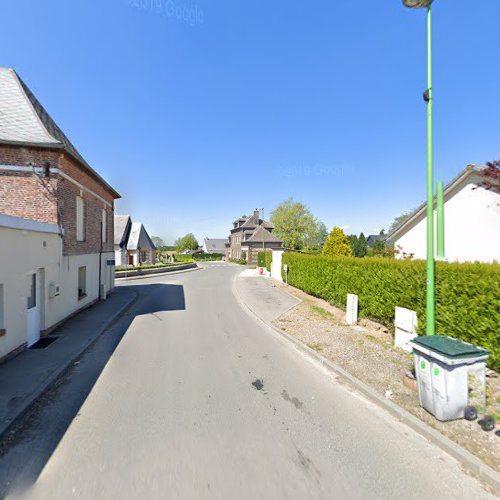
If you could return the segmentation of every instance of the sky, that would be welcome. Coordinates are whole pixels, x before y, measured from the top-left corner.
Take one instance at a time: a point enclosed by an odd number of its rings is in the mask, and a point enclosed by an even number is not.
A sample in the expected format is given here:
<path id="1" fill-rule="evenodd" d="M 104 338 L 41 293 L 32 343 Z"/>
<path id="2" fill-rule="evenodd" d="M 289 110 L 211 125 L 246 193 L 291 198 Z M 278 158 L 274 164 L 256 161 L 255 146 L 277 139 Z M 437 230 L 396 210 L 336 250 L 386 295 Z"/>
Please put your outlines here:
<path id="1" fill-rule="evenodd" d="M 198 237 L 227 238 L 233 220 L 264 206 L 267 220 L 270 211 L 288 197 L 303 203 L 330 228 L 340 225 L 349 233 L 373 234 L 389 226 L 395 217 L 418 206 L 426 197 L 426 107 L 421 96 L 426 87 L 426 32 L 425 11 L 404 9 L 400 0 L 315 1 L 251 0 L 3 0 L 0 5 L 0 65 L 14 68 L 89 163 L 122 195 L 115 212 L 130 214 L 134 220 L 145 224 L 149 233 L 170 242 L 191 231 Z M 466 166 L 500 158 L 500 40 L 498 36 L 500 0 L 434 0 L 435 178 L 448 182 Z"/>

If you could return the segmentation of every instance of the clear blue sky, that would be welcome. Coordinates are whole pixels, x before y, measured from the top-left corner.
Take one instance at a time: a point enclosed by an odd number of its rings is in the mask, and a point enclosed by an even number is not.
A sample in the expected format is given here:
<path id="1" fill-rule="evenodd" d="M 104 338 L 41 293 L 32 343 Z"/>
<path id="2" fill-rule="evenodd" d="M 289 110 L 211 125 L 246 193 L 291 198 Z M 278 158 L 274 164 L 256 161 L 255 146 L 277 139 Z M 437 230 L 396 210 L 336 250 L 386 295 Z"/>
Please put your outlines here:
<path id="1" fill-rule="evenodd" d="M 301 201 L 329 226 L 346 226 L 348 232 L 377 232 L 401 212 L 416 207 L 425 197 L 426 110 L 421 95 L 426 85 L 425 13 L 403 9 L 400 0 L 315 1 L 265 0 L 4 0 L 1 5 L 0 64 L 15 68 L 89 162 L 124 196 L 116 210 L 146 224 L 151 234 L 163 236 L 168 242 L 191 230 L 197 236 L 226 237 L 233 219 L 258 207 L 271 209 L 289 196 Z M 500 157 L 500 77 L 499 0 L 435 0 L 436 171 L 439 178 L 448 181 L 467 165 Z"/>

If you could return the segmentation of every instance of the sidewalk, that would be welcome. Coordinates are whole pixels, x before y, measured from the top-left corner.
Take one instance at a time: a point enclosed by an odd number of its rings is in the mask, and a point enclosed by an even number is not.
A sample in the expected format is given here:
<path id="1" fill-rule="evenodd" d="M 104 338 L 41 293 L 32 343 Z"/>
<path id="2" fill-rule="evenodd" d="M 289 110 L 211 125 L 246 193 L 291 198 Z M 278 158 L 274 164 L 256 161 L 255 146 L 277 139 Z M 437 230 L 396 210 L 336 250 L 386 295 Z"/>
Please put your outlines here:
<path id="1" fill-rule="evenodd" d="M 96 341 L 99 337 L 137 297 L 136 292 L 122 288 L 116 288 L 106 301 L 100 302 L 80 313 L 66 322 L 49 336 L 58 338 L 45 349 L 33 350 L 26 350 L 11 360 L 0 365 L 0 438 L 7 431 L 13 422 L 25 413 L 45 390 L 49 388 L 70 365 L 90 346 Z"/>
<path id="2" fill-rule="evenodd" d="M 241 299 L 250 310 L 265 322 L 269 324 L 288 311 L 297 305 L 301 303 L 301 300 L 277 288 L 271 280 L 258 275 L 255 270 L 245 270 L 236 277 L 235 285 L 237 288 L 237 292 Z"/>
<path id="3" fill-rule="evenodd" d="M 316 360 L 327 369 L 340 377 L 373 402 L 384 408 L 395 417 L 454 457 L 471 472 L 482 479 L 496 490 L 500 492 L 499 455 L 499 438 L 493 433 L 484 433 L 477 423 L 463 420 L 448 422 L 439 422 L 421 408 L 418 403 L 417 393 L 403 386 L 402 380 L 406 367 L 412 364 L 411 356 L 392 347 L 391 334 L 366 328 L 355 329 L 344 324 L 335 308 L 326 302 L 272 280 L 241 274 L 235 278 L 233 290 L 240 303 L 253 314 L 290 342 L 305 355 Z"/>

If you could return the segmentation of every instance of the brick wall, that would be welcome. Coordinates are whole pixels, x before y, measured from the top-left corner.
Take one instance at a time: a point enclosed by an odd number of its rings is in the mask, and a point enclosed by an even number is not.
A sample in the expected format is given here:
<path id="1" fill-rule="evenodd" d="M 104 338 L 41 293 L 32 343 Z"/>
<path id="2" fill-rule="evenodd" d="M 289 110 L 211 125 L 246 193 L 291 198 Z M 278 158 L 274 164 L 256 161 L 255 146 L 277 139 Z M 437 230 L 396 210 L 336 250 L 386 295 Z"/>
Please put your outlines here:
<path id="1" fill-rule="evenodd" d="M 63 250 L 65 255 L 96 253 L 101 250 L 101 232 L 102 210 L 106 209 L 107 231 L 107 242 L 102 245 L 102 251 L 113 251 L 113 223 L 114 199 L 101 182 L 88 173 L 79 163 L 63 151 L 38 148 L 7 146 L 0 146 L 0 165 L 27 166 L 30 162 L 40 167 L 48 160 L 53 167 L 57 167 L 85 188 L 91 190 L 94 194 L 82 189 L 69 180 L 55 174 L 41 180 L 31 173 L 0 171 L 0 213 L 61 225 L 64 229 Z M 84 213 L 85 235 L 84 241 L 76 242 L 76 197 L 81 195 L 84 200 Z M 109 203 L 111 207 L 105 204 L 102 199 Z"/>
<path id="2" fill-rule="evenodd" d="M 57 215 L 57 200 L 55 195 L 57 188 L 57 178 L 53 175 L 48 179 L 44 179 L 43 183 L 32 173 L 0 171 L 0 213 L 56 224 L 58 220 Z M 30 162 L 41 166 L 46 161 L 57 162 L 60 157 L 59 153 L 41 149 L 0 146 L 0 165 L 27 166 Z"/>

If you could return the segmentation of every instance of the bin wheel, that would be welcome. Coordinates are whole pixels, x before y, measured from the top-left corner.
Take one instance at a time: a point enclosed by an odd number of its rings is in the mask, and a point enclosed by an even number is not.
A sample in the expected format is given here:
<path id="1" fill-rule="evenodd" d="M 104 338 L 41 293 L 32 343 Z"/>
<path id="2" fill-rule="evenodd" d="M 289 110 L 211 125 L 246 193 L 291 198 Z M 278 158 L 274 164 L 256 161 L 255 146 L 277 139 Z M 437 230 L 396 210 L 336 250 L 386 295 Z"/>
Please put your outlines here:
<path id="1" fill-rule="evenodd" d="M 464 411 L 464 418 L 469 421 L 477 420 L 478 414 L 477 410 L 475 406 L 467 406 Z"/>
<path id="2" fill-rule="evenodd" d="M 496 424 L 495 420 L 492 416 L 486 415 L 483 419 L 479 421 L 479 423 L 481 427 L 484 431 L 491 431 L 495 428 Z"/>

